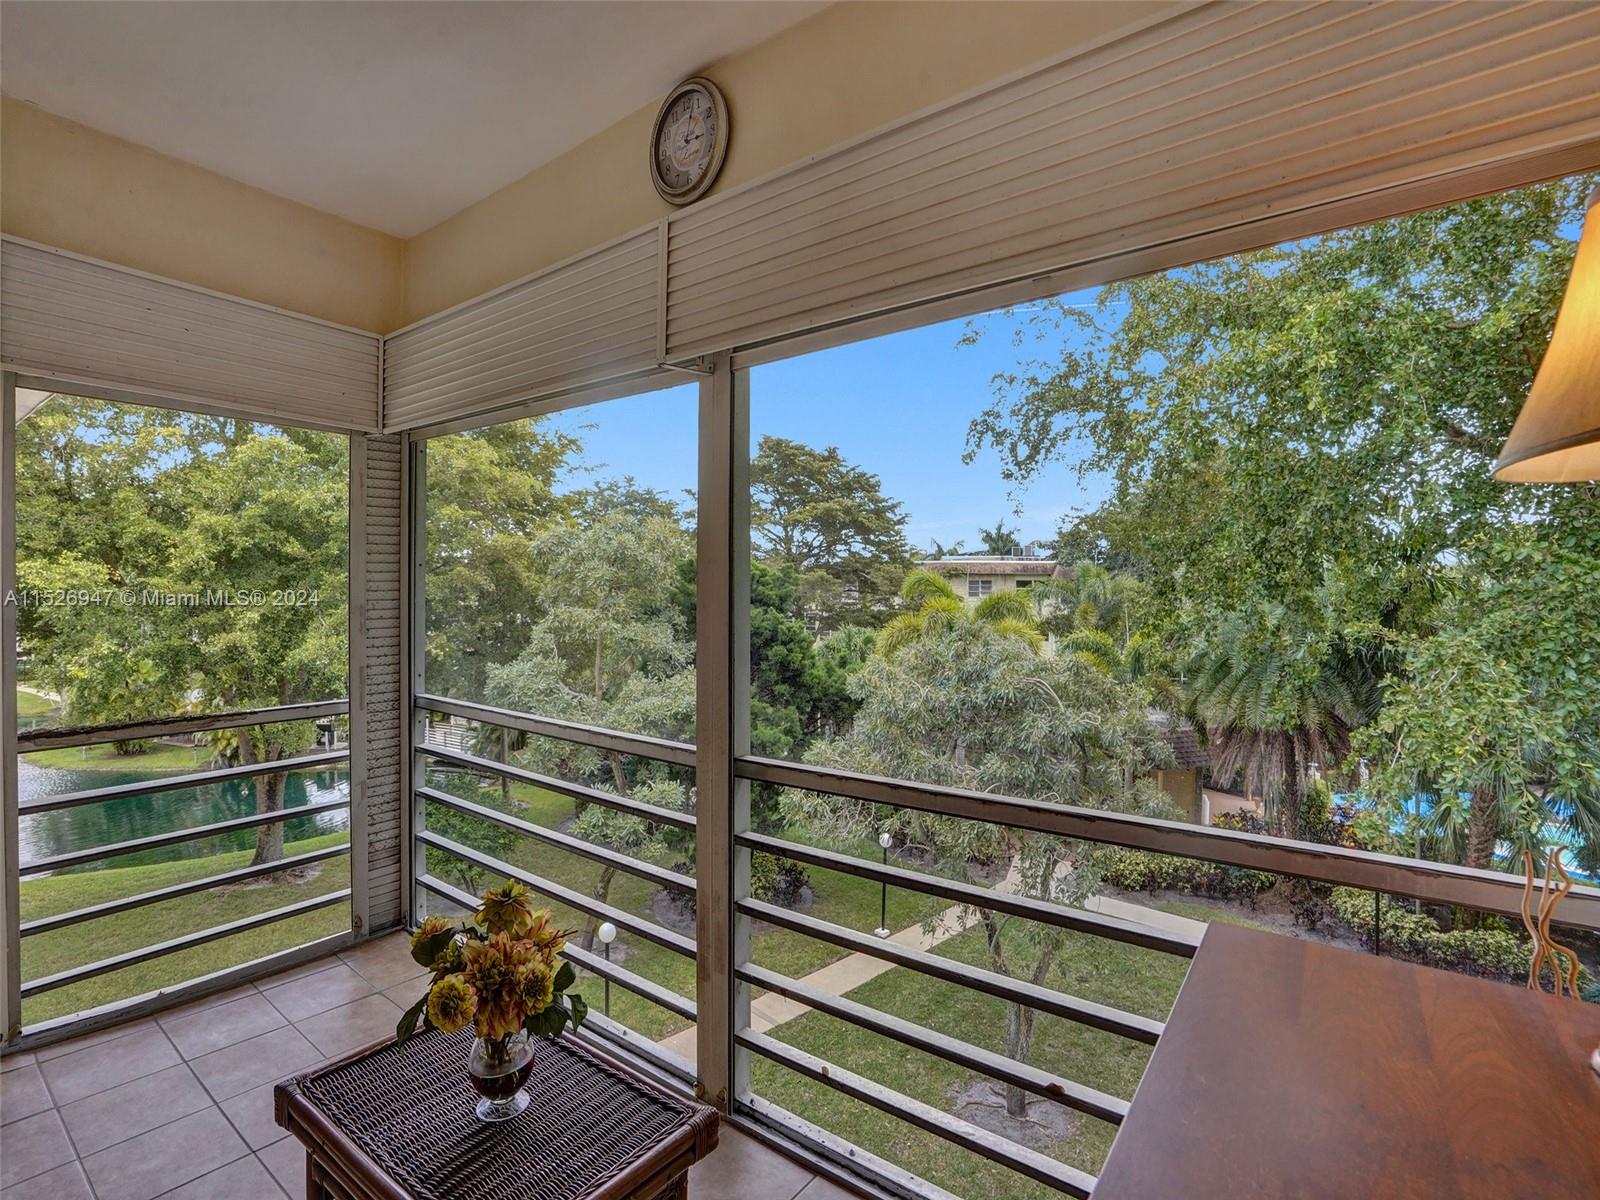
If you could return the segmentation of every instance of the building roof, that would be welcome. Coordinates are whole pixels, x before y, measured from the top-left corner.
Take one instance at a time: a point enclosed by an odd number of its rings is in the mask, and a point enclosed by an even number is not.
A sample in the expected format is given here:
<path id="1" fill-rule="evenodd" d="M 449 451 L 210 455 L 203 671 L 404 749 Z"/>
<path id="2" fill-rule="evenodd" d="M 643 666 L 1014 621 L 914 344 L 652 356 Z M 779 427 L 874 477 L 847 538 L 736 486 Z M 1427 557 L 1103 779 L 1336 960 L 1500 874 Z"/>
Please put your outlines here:
<path id="1" fill-rule="evenodd" d="M 1210 757 L 1196 730 L 1186 719 L 1152 708 L 1148 714 L 1159 729 L 1162 737 L 1173 751 L 1175 769 L 1203 768 L 1210 764 Z"/>
<path id="2" fill-rule="evenodd" d="M 950 557 L 929 559 L 919 562 L 920 567 L 932 570 L 952 570 L 967 574 L 1011 575 L 1049 577 L 1057 574 L 1059 565 L 1055 560 L 1016 556 L 996 556 L 963 555 Z"/>

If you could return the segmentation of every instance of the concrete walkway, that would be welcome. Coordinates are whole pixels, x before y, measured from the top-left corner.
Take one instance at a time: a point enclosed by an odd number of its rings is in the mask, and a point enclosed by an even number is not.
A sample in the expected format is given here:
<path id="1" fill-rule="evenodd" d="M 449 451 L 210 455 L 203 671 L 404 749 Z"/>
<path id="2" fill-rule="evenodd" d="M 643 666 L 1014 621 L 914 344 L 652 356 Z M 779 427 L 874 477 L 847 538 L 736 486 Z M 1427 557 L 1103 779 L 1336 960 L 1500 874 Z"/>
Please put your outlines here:
<path id="1" fill-rule="evenodd" d="M 800 982 L 833 996 L 843 996 L 875 978 L 895 968 L 896 964 L 864 953 L 851 953 L 803 977 Z M 1097 896 L 1089 898 L 1084 907 L 1097 912 L 1173 932 L 1203 934 L 1205 926 L 1200 922 L 1114 898 Z M 964 919 L 962 906 L 953 906 L 941 912 L 931 929 L 920 923 L 893 933 L 886 941 L 914 950 L 929 951 L 971 926 L 972 922 Z M 769 991 L 751 1002 L 751 1027 L 757 1032 L 764 1032 L 809 1013 L 808 1006 Z M 658 1045 L 692 1062 L 696 1060 L 697 1030 L 692 1026 L 660 1041 Z M 1018 863 L 1014 860 L 1008 873 L 992 890 L 1010 894 L 1018 889 Z"/>

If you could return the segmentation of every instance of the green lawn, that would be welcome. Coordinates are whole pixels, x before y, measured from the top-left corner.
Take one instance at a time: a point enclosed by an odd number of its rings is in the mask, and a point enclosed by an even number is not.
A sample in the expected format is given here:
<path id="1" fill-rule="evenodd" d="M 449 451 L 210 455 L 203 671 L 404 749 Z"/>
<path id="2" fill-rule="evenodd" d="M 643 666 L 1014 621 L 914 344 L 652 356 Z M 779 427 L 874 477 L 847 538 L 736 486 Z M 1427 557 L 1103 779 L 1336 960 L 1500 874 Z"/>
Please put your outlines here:
<path id="1" fill-rule="evenodd" d="M 19 717 L 32 719 L 46 716 L 54 711 L 55 706 L 51 701 L 35 692 L 19 687 L 16 692 L 17 712 Z"/>
<path id="2" fill-rule="evenodd" d="M 1269 926 L 1240 914 L 1202 902 L 1169 900 L 1151 903 L 1150 907 L 1176 915 L 1207 923 L 1214 922 L 1261 930 L 1269 930 Z"/>
<path id="3" fill-rule="evenodd" d="M 203 769 L 209 765 L 215 752 L 209 747 L 189 747 L 150 742 L 142 753 L 127 755 L 118 754 L 112 744 L 41 751 L 25 755 L 29 763 L 43 767 L 79 770 L 110 770 L 136 772 L 185 772 Z"/>
<path id="4" fill-rule="evenodd" d="M 994 1200 L 1020 1200 L 1058 1196 L 1054 1190 L 953 1146 L 900 1120 L 758 1058 L 752 1064 L 753 1085 L 759 1095 L 959 1195 Z M 955 1094 L 976 1078 L 972 1073 L 818 1013 L 811 1013 L 772 1031 L 778 1039 L 948 1112 Z M 1188 965 L 1185 960 L 1084 935 L 1069 934 L 1063 951 L 1046 980 L 1050 986 L 1148 1016 L 1166 1016 Z M 1004 1054 L 1006 1004 L 1001 1001 L 897 967 L 849 993 L 854 1000 Z M 1150 1054 L 1143 1045 L 1057 1018 L 1040 1015 L 1029 1062 L 1123 1098 L 1131 1098 Z M 1048 1150 L 1055 1157 L 1082 1170 L 1098 1173 L 1115 1133 L 1113 1126 L 1080 1115 L 1071 1134 Z M 942 944 L 938 954 L 980 966 L 987 959 L 981 931 L 972 929 Z M 1012 928 L 1005 935 L 1007 953 L 1022 970 L 1033 962 L 1024 929 Z"/>
<path id="5" fill-rule="evenodd" d="M 279 880 L 272 876 L 223 889 L 181 897 L 23 939 L 22 976 L 26 981 L 349 886 L 349 857 L 338 857 L 313 865 L 311 877 L 300 881 Z M 348 908 L 341 904 L 166 956 L 29 998 L 24 1005 L 24 1023 L 31 1024 L 168 986 L 349 928 Z M 20 887 L 20 912 L 23 922 L 245 866 L 253 855 L 248 849 L 208 857 L 139 866 L 70 873 L 23 881 Z M 338 832 L 285 845 L 286 855 L 345 842 L 347 834 Z"/>

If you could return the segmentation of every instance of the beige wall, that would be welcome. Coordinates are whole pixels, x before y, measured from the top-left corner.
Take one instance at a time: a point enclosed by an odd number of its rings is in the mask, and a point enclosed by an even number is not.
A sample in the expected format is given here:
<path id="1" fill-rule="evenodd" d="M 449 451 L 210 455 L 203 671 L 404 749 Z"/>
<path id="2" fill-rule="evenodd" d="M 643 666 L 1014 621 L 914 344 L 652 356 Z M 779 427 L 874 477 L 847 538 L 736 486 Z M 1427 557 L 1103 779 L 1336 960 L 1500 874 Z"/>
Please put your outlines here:
<path id="1" fill-rule="evenodd" d="M 375 332 L 395 328 L 400 304 L 402 241 L 71 122 L 7 97 L 0 109 L 0 229 L 9 234 L 230 294 Z"/>
<path id="2" fill-rule="evenodd" d="M 1082 0 L 1078 2 L 969 2 L 839 3 L 748 50 L 705 69 L 728 96 L 732 134 L 727 159 L 714 195 L 977 87 L 1183 5 L 1143 0 Z M 655 194 L 647 174 L 647 143 L 655 108 L 644 109 L 407 243 L 403 317 L 415 320 L 641 227 L 671 211 Z"/>
<path id="3" fill-rule="evenodd" d="M 669 212 L 648 181 L 646 147 L 654 107 L 647 107 L 407 243 L 7 99 L 0 122 L 0 228 L 9 234 L 379 333 L 392 330 L 635 229 Z M 716 190 L 724 191 L 965 92 L 1184 6 L 1187 0 L 887 2 L 836 4 L 767 41 L 706 68 L 728 94 L 733 128 L 728 158 Z"/>

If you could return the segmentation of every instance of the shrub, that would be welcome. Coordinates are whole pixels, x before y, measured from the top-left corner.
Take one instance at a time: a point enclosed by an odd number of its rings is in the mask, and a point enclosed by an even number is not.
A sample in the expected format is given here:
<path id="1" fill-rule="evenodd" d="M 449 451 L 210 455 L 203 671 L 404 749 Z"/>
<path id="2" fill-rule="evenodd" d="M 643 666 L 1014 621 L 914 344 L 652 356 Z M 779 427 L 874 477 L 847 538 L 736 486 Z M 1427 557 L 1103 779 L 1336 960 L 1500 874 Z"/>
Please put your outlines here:
<path id="1" fill-rule="evenodd" d="M 1104 882 L 1125 890 L 1150 892 L 1168 890 L 1224 899 L 1242 899 L 1251 901 L 1274 886 L 1278 880 L 1273 874 L 1152 852 L 1118 848 L 1105 850 L 1099 859 L 1101 877 Z"/>
<path id="2" fill-rule="evenodd" d="M 792 908 L 800 902 L 804 890 L 810 883 L 808 872 L 800 865 L 790 860 L 759 852 L 752 854 L 751 871 L 751 893 L 756 899 L 785 908 Z"/>
<path id="3" fill-rule="evenodd" d="M 1504 927 L 1442 930 L 1434 918 L 1425 913 L 1416 913 L 1403 904 L 1384 895 L 1380 901 L 1382 951 L 1458 972 L 1508 981 L 1526 978 L 1530 960 L 1529 941 Z M 1330 905 L 1369 949 L 1372 945 L 1374 928 L 1372 893 L 1360 889 L 1335 887 L 1330 894 Z M 1580 991 L 1587 998 L 1595 985 L 1586 968 L 1580 967 Z"/>

